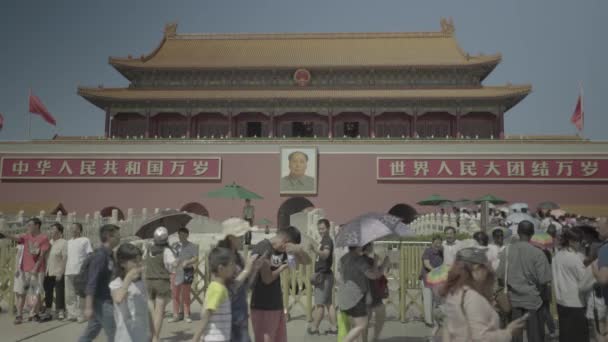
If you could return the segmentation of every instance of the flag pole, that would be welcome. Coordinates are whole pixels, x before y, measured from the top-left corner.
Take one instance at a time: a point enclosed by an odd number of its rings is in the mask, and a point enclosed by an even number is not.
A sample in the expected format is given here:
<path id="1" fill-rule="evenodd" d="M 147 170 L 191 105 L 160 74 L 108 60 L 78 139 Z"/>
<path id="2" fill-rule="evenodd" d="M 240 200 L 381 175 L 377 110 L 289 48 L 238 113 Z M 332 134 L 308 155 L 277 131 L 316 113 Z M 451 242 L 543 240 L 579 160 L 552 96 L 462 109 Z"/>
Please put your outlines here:
<path id="1" fill-rule="evenodd" d="M 583 90 L 582 81 L 579 81 L 579 91 L 581 102 L 581 110 L 582 116 L 581 120 L 582 120 L 581 134 L 581 138 L 584 138 L 584 126 L 585 122 L 584 115 L 584 107 Z"/>
<path id="2" fill-rule="evenodd" d="M 31 88 L 29 88 L 28 103 L 28 131 L 27 129 L 28 135 L 28 140 L 31 140 L 31 112 L 29 112 L 29 104 L 31 97 Z"/>

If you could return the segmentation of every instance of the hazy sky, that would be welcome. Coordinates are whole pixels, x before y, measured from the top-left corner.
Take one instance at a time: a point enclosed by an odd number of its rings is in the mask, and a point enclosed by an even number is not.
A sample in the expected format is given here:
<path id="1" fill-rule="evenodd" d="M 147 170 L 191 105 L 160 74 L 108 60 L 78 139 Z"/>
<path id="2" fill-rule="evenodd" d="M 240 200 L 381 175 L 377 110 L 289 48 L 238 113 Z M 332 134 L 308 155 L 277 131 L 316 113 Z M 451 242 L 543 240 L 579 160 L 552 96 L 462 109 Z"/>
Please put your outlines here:
<path id="1" fill-rule="evenodd" d="M 608 115 L 606 111 L 608 92 L 608 25 L 605 21 L 608 10 L 608 1 L 602 0 L 356 0 L 224 0 L 218 1 L 196 0 L 110 0 L 96 1 L 74 0 L 3 0 L 0 4 L 0 110 L 6 121 L 0 133 L 0 140 L 18 140 L 26 138 L 28 88 L 32 88 L 58 121 L 57 131 L 35 115 L 32 121 L 32 138 L 49 139 L 56 131 L 62 135 L 103 135 L 104 113 L 76 94 L 77 85 L 127 86 L 127 81 L 108 64 L 108 57 L 147 54 L 161 41 L 164 23 L 178 21 L 178 33 L 287 32 L 350 32 L 439 31 L 441 17 L 453 17 L 459 42 L 465 52 L 490 54 L 501 52 L 504 60 L 484 82 L 488 85 L 532 83 L 534 92 L 506 115 L 506 134 L 575 134 L 575 127 L 569 122 L 578 94 L 578 85 L 581 81 L 584 88 L 586 121 L 585 136 L 597 140 L 608 140 Z"/>

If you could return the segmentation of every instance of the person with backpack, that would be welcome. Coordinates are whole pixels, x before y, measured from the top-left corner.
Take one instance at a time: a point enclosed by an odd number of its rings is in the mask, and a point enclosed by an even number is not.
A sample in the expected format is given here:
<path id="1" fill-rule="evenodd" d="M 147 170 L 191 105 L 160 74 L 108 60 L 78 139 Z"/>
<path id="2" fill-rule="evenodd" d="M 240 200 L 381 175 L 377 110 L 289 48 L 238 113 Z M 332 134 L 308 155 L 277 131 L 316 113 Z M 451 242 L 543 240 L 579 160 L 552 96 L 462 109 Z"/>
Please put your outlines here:
<path id="1" fill-rule="evenodd" d="M 85 303 L 84 316 L 88 320 L 88 324 L 83 334 L 78 341 L 81 342 L 92 342 L 98 335 L 103 327 L 108 342 L 113 342 L 114 340 L 116 329 L 113 310 L 113 303 L 109 285 L 112 279 L 112 275 L 115 267 L 113 259 L 113 249 L 120 243 L 120 234 L 118 226 L 111 224 L 106 224 L 101 227 L 99 231 L 101 246 L 94 251 L 92 255 L 85 260 L 75 282 L 76 292 L 82 292 L 83 283 L 85 283 L 84 289 Z"/>
<path id="2" fill-rule="evenodd" d="M 81 296 L 76 295 L 74 282 L 85 260 L 93 251 L 90 240 L 86 237 L 82 237 L 82 225 L 76 222 L 71 225 L 71 232 L 72 238 L 67 241 L 67 257 L 65 273 L 65 296 L 67 312 L 67 319 L 70 321 L 84 322 L 84 313 L 83 315 L 84 301 Z"/>
<path id="3" fill-rule="evenodd" d="M 161 331 L 165 308 L 168 302 L 171 298 L 171 285 L 170 278 L 171 270 L 178 265 L 175 252 L 169 247 L 168 240 L 168 230 L 164 227 L 159 227 L 154 231 L 153 238 L 153 245 L 148 249 L 145 261 L 145 280 L 149 306 L 153 311 L 153 327 L 154 333 L 152 337 L 153 342 L 159 341 Z"/>

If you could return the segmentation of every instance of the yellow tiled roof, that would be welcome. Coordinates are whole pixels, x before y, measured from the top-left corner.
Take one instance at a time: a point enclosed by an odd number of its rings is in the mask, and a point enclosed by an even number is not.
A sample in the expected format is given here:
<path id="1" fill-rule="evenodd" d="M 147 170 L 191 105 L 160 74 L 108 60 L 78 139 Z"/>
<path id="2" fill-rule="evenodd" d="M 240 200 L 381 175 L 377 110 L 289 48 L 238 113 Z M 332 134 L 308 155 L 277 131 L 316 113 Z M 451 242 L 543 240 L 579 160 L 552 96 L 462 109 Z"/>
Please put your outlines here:
<path id="1" fill-rule="evenodd" d="M 436 32 L 408 33 L 317 33 L 295 34 L 199 34 L 195 35 L 175 34 L 166 34 L 158 48 L 147 56 L 124 58 L 110 58 L 110 63 L 116 67 L 201 69 L 210 68 L 316 68 L 346 67 L 437 66 L 461 66 L 487 64 L 496 65 L 501 59 L 500 54 L 488 56 L 470 56 L 461 50 L 452 32 Z"/>
<path id="2" fill-rule="evenodd" d="M 451 99 L 478 99 L 507 98 L 527 95 L 531 90 L 531 85 L 514 86 L 500 86 L 460 89 L 368 89 L 362 90 L 308 89 L 296 88 L 292 89 L 236 90 L 187 90 L 108 88 L 88 88 L 82 87 L 78 89 L 78 94 L 92 101 L 97 99 L 130 100 L 138 101 L 143 100 L 239 100 L 276 99 Z"/>

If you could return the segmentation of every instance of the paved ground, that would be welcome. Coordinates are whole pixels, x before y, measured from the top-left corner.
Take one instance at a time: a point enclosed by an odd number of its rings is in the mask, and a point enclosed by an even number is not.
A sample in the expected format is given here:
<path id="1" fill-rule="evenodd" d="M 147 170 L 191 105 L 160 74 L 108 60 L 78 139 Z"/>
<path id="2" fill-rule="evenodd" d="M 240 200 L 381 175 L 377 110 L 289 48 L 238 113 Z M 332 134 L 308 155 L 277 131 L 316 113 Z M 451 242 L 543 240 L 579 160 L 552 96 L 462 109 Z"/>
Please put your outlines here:
<path id="1" fill-rule="evenodd" d="M 81 324 L 55 321 L 44 323 L 27 323 L 17 326 L 13 326 L 13 316 L 4 310 L 0 315 L 0 341 L 6 342 L 13 341 L 43 342 L 58 341 L 75 341 L 84 329 L 86 323 Z M 422 323 L 414 322 L 406 324 L 394 321 L 388 321 L 381 337 L 382 342 L 426 342 L 429 331 Z M 163 323 L 162 341 L 190 341 L 197 326 L 198 314 L 195 314 L 193 324 L 182 323 Z M 296 317 L 288 323 L 288 335 L 289 341 L 299 342 L 310 341 L 310 337 L 306 333 L 306 323 L 304 318 Z M 327 342 L 336 340 L 335 336 L 323 336 L 313 338 L 319 342 Z M 95 341 L 105 341 L 104 333 Z M 323 332 L 328 326 L 322 325 L 320 330 Z"/>

